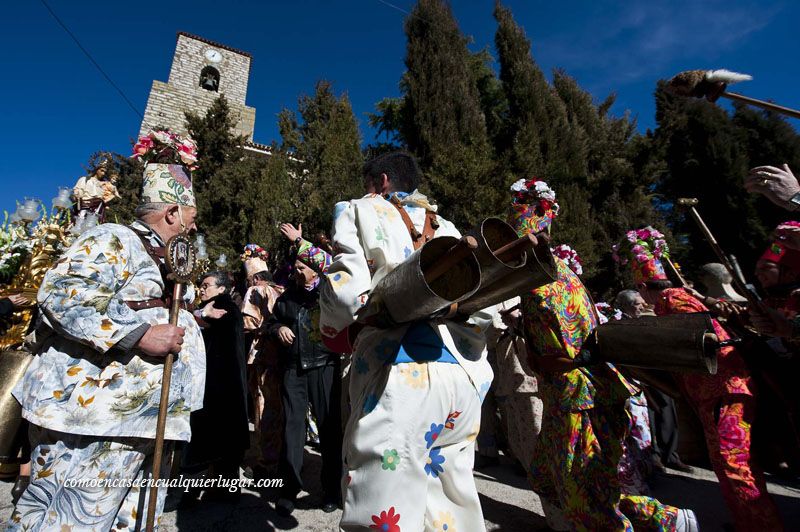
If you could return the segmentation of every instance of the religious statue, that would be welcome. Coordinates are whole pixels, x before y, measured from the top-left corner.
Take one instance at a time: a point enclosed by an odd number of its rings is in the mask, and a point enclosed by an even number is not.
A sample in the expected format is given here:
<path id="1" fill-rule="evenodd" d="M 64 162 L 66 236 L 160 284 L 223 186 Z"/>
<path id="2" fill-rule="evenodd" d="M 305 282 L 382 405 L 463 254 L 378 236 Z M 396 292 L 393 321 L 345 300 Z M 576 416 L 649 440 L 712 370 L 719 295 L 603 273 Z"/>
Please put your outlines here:
<path id="1" fill-rule="evenodd" d="M 98 223 L 104 223 L 106 205 L 115 199 L 120 197 L 115 184 L 118 176 L 115 172 L 109 173 L 110 162 L 108 158 L 103 158 L 90 170 L 89 174 L 80 178 L 72 190 L 76 202 L 75 207 L 77 219 L 80 220 L 84 218 L 90 213 L 94 214 L 97 218 Z"/>

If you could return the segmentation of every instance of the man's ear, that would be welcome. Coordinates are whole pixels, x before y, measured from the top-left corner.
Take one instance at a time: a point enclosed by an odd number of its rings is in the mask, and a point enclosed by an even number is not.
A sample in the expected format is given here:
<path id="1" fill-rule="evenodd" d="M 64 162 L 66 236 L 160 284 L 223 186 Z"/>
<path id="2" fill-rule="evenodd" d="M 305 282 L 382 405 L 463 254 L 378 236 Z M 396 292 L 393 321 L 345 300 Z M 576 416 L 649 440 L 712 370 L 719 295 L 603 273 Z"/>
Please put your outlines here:
<path id="1" fill-rule="evenodd" d="M 388 175 L 386 173 L 382 173 L 381 176 L 381 193 L 386 193 L 390 192 L 389 183 L 390 179 Z"/>
<path id="2" fill-rule="evenodd" d="M 172 205 L 166 209 L 165 214 L 165 220 L 168 224 L 173 225 L 171 224 L 179 223 L 178 209 L 179 209 L 178 205 Z"/>

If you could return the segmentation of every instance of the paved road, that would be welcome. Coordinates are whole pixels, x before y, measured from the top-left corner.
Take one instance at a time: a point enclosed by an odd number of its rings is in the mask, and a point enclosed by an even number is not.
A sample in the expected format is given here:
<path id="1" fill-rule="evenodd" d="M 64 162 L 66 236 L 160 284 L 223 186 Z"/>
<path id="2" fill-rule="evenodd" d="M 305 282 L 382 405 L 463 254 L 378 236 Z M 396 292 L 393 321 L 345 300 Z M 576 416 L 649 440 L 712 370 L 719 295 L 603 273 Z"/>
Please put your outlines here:
<path id="1" fill-rule="evenodd" d="M 260 491 L 245 490 L 236 503 L 200 502 L 191 507 L 178 509 L 165 515 L 162 530 L 169 532 L 182 531 L 250 531 L 271 530 L 336 531 L 341 512 L 326 514 L 315 507 L 320 504 L 318 479 L 320 460 L 316 453 L 308 451 L 305 475 L 312 494 L 302 493 L 298 501 L 298 508 L 290 518 L 280 517 L 273 511 L 277 493 L 273 488 Z M 527 487 L 525 479 L 515 474 L 509 466 L 502 465 L 475 472 L 488 531 L 512 531 L 547 530 L 538 499 Z M 688 475 L 676 472 L 655 477 L 651 482 L 655 495 L 666 503 L 694 509 L 699 516 L 702 531 L 721 531 L 730 518 L 725 508 L 713 472 L 698 469 L 696 474 Z M 782 513 L 788 530 L 800 531 L 800 482 L 790 483 L 771 482 L 769 487 Z M 12 511 L 10 496 L 11 483 L 3 482 L 0 486 L 0 522 L 5 523 Z"/>

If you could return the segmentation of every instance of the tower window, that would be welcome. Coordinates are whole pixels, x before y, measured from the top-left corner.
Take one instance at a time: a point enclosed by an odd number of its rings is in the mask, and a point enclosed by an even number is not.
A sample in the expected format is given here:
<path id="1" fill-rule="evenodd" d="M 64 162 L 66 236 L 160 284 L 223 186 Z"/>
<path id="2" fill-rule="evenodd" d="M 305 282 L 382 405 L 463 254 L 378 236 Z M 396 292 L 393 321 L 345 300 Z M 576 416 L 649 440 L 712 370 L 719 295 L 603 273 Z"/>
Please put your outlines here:
<path id="1" fill-rule="evenodd" d="M 220 74 L 218 70 L 211 66 L 206 66 L 201 70 L 199 86 L 204 89 L 211 91 L 218 92 L 220 79 Z"/>

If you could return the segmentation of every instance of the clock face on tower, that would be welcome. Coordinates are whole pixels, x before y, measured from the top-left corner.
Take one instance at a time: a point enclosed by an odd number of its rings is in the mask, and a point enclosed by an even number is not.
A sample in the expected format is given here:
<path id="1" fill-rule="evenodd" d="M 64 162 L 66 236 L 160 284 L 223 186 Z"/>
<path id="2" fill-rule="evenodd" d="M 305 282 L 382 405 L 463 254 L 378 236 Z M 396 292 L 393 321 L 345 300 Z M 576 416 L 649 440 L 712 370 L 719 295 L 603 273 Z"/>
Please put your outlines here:
<path id="1" fill-rule="evenodd" d="M 222 54 L 217 50 L 213 49 L 209 49 L 205 51 L 205 58 L 209 61 L 213 63 L 219 63 L 222 59 Z"/>

